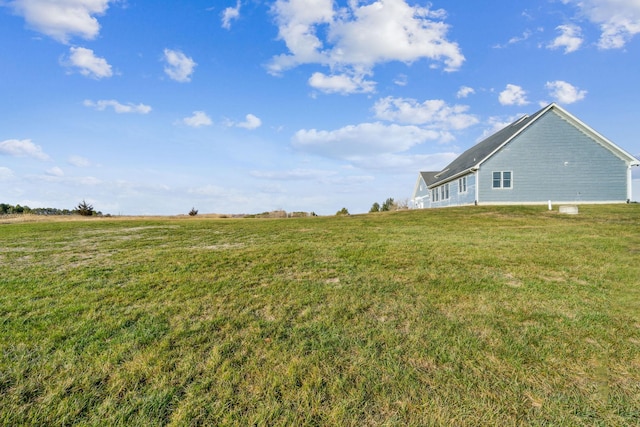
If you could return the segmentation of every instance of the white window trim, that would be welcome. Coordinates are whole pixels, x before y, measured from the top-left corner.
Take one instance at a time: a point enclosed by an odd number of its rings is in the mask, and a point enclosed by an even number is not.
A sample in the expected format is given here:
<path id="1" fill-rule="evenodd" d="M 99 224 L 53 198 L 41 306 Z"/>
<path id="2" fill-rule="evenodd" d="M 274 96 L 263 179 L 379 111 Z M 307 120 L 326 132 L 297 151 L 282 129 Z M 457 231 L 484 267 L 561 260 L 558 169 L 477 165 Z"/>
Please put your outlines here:
<path id="1" fill-rule="evenodd" d="M 458 179 L 458 193 L 461 194 L 466 194 L 468 191 L 467 176 L 463 176 Z M 462 187 L 464 186 L 464 190 L 462 190 Z M 464 185 L 461 185 L 463 184 L 464 182 Z"/>
<path id="2" fill-rule="evenodd" d="M 432 202 L 440 202 L 448 200 L 451 198 L 450 191 L 450 183 L 447 183 L 434 188 L 433 187 L 431 195 Z"/>
<path id="3" fill-rule="evenodd" d="M 511 190 L 509 189 L 513 189 L 513 182 L 514 184 L 513 175 L 514 175 L 512 170 L 508 170 L 508 171 L 503 171 L 502 174 L 502 183 L 503 187 L 500 188 Z M 504 180 L 505 182 L 504 174 L 507 172 L 511 175 L 510 176 L 509 180 L 510 186 L 508 187 L 504 187 Z"/>
<path id="4" fill-rule="evenodd" d="M 492 171 L 491 174 L 492 179 L 491 180 L 492 185 L 491 186 L 492 190 L 512 190 L 514 187 L 514 175 L 512 170 L 507 170 L 503 171 Z M 504 173 L 510 173 L 510 186 L 508 187 L 504 187 Z M 494 174 L 496 173 L 500 173 L 500 186 L 495 188 L 494 183 Z"/>

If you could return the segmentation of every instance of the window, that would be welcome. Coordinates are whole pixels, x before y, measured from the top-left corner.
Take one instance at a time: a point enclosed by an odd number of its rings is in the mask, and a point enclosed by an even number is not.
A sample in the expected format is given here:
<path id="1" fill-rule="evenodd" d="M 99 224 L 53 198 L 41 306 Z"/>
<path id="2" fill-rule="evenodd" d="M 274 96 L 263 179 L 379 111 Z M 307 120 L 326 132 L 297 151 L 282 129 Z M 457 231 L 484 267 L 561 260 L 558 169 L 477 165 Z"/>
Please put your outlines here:
<path id="1" fill-rule="evenodd" d="M 448 200 L 450 197 L 450 184 L 447 183 L 431 190 L 431 197 L 433 202 L 443 201 L 444 200 Z"/>
<path id="2" fill-rule="evenodd" d="M 493 188 L 501 188 L 501 172 L 493 172 Z"/>
<path id="3" fill-rule="evenodd" d="M 506 171 L 502 173 L 502 184 L 503 188 L 511 188 L 511 172 L 506 172 Z"/>
<path id="4" fill-rule="evenodd" d="M 502 172 L 492 172 L 492 187 L 495 188 L 508 188 L 506 189 L 512 188 L 512 171 L 506 171 Z"/>
<path id="5" fill-rule="evenodd" d="M 467 191 L 467 176 L 458 179 L 458 193 L 466 193 Z"/>

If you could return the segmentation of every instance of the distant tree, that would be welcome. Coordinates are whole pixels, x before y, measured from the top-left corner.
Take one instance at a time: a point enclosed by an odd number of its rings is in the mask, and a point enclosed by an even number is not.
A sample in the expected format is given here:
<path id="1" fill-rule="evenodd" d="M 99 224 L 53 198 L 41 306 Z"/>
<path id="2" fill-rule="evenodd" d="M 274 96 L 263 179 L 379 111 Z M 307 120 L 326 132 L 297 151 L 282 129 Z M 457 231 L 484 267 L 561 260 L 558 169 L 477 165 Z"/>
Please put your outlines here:
<path id="1" fill-rule="evenodd" d="M 394 199 L 392 198 L 388 198 L 383 204 L 380 210 L 381 211 L 389 211 L 395 208 Z"/>
<path id="2" fill-rule="evenodd" d="M 91 216 L 95 214 L 95 212 L 93 206 L 89 204 L 88 205 L 84 199 L 83 199 L 81 203 L 79 203 L 75 210 L 76 213 L 83 216 Z"/>
<path id="3" fill-rule="evenodd" d="M 348 208 L 343 207 L 341 210 L 337 211 L 336 215 L 349 215 L 349 213 L 347 209 Z"/>
<path id="4" fill-rule="evenodd" d="M 375 212 L 379 212 L 380 210 L 380 205 L 376 202 L 374 202 L 369 212 L 371 213 Z"/>
<path id="5" fill-rule="evenodd" d="M 192 208 L 189 212 L 189 215 L 192 216 L 196 216 L 198 214 L 198 210 L 196 210 L 193 206 Z"/>

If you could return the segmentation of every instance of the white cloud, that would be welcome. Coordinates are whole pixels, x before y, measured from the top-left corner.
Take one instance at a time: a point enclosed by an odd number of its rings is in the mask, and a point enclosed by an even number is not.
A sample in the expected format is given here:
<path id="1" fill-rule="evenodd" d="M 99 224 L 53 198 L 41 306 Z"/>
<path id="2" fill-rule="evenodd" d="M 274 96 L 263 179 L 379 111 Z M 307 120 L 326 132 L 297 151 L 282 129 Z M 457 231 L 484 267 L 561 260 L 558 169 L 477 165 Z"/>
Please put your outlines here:
<path id="1" fill-rule="evenodd" d="M 377 118 L 384 120 L 416 125 L 424 125 L 444 130 L 452 129 L 457 130 L 463 129 L 478 123 L 478 119 L 474 116 L 466 113 L 469 107 L 460 105 L 449 106 L 442 100 L 427 100 L 421 103 L 412 98 L 399 98 L 387 97 L 379 100 L 375 103 L 373 108 Z"/>
<path id="2" fill-rule="evenodd" d="M 12 170 L 6 167 L 0 167 L 0 180 L 8 180 L 12 178 L 13 178 L 14 174 Z"/>
<path id="3" fill-rule="evenodd" d="M 457 44 L 447 39 L 448 25 L 444 23 L 445 14 L 444 10 L 432 10 L 428 7 L 411 6 L 404 0 L 380 0 L 363 4 L 357 1 L 350 1 L 347 7 L 335 9 L 333 0 L 277 0 L 272 8 L 279 28 L 279 38 L 286 43 L 288 53 L 273 57 L 268 70 L 275 75 L 302 64 L 318 64 L 354 76 L 369 74 L 376 64 L 394 61 L 409 63 L 422 59 L 428 59 L 443 64 L 445 71 L 458 70 L 465 60 Z M 316 76 L 311 82 L 320 84 L 329 82 Z"/>
<path id="4" fill-rule="evenodd" d="M 553 42 L 547 46 L 551 49 L 564 48 L 565 54 L 573 52 L 579 49 L 583 42 L 581 30 L 579 26 L 571 24 L 567 24 L 556 27 L 561 33 Z"/>
<path id="5" fill-rule="evenodd" d="M 260 193 L 263 194 L 283 194 L 287 193 L 287 192 L 283 185 L 282 185 L 278 183 L 268 183 L 264 184 L 263 182 L 258 188 Z"/>
<path id="6" fill-rule="evenodd" d="M 337 40 L 336 46 L 331 52 L 332 62 L 354 64 L 369 67 L 380 62 L 394 61 L 411 62 L 424 58 L 443 62 L 447 71 L 457 70 L 465 60 L 457 44 L 447 41 L 446 36 L 449 26 L 443 23 L 444 10 L 431 10 L 427 7 L 411 6 L 404 0 L 380 0 L 373 3 L 360 6 L 352 1 L 352 16 L 335 21 L 330 30 L 329 40 Z"/>
<path id="7" fill-rule="evenodd" d="M 56 166 L 46 171 L 46 174 L 51 176 L 60 177 L 64 176 L 64 172 L 61 168 Z"/>
<path id="8" fill-rule="evenodd" d="M 456 94 L 457 99 L 458 98 L 465 98 L 472 94 L 475 94 L 475 90 L 473 88 L 466 86 L 461 86 Z"/>
<path id="9" fill-rule="evenodd" d="M 600 26 L 601 34 L 598 45 L 601 49 L 610 49 L 623 48 L 636 34 L 640 33 L 640 1 L 636 0 L 564 0 L 564 2 L 574 3 L 589 20 Z"/>
<path id="10" fill-rule="evenodd" d="M 201 187 L 193 188 L 188 190 L 189 193 L 194 194 L 217 197 L 218 196 L 226 195 L 227 191 L 224 187 L 213 185 L 207 185 Z"/>
<path id="11" fill-rule="evenodd" d="M 164 60 L 167 64 L 164 69 L 165 73 L 172 79 L 179 82 L 190 82 L 192 74 L 197 63 L 191 58 L 180 51 L 168 49 L 164 49 Z"/>
<path id="12" fill-rule="evenodd" d="M 41 147 L 35 144 L 29 139 L 22 140 L 10 139 L 0 142 L 0 154 L 10 155 L 16 157 L 30 157 L 44 161 L 49 160 L 49 156 L 43 152 Z"/>
<path id="13" fill-rule="evenodd" d="M 403 74 L 399 74 L 394 80 L 393 83 L 399 86 L 406 86 L 408 83 L 408 79 L 407 75 Z"/>
<path id="14" fill-rule="evenodd" d="M 528 104 L 526 97 L 526 92 L 519 86 L 511 84 L 507 84 L 505 90 L 499 94 L 499 100 L 500 104 L 505 105 L 524 105 Z"/>
<path id="15" fill-rule="evenodd" d="M 581 100 L 585 98 L 587 91 L 585 90 L 581 90 L 567 82 L 558 80 L 559 81 L 547 82 L 545 86 L 549 91 L 550 95 L 558 102 L 562 104 L 571 104 Z"/>
<path id="16" fill-rule="evenodd" d="M 504 118 L 505 117 L 492 116 L 487 120 L 487 124 L 489 127 L 483 131 L 476 141 L 477 142 L 481 141 L 490 136 L 514 122 L 520 118 L 524 116 L 524 114 L 517 114 Z"/>
<path id="17" fill-rule="evenodd" d="M 493 48 L 500 49 L 506 48 L 511 45 L 517 44 L 524 41 L 528 40 L 535 32 L 530 29 L 526 29 L 520 36 L 516 36 L 512 37 L 504 44 L 497 44 L 493 46 Z M 542 28 L 538 28 L 534 31 L 541 32 L 544 30 Z"/>
<path id="18" fill-rule="evenodd" d="M 337 130 L 327 131 L 314 129 L 297 131 L 292 139 L 293 146 L 301 150 L 327 157 L 350 160 L 362 157 L 371 157 L 376 155 L 403 152 L 414 146 L 430 140 L 434 141 L 441 139 L 442 134 L 434 130 L 425 129 L 417 126 L 402 126 L 394 124 L 388 125 L 377 122 L 346 126 Z"/>
<path id="19" fill-rule="evenodd" d="M 15 0 L 9 3 L 17 15 L 23 16 L 28 25 L 35 30 L 49 36 L 62 43 L 68 43 L 71 36 L 76 35 L 86 39 L 94 39 L 99 33 L 100 25 L 94 15 L 103 15 L 113 0 Z"/>
<path id="20" fill-rule="evenodd" d="M 237 7 L 228 7 L 223 11 L 221 15 L 222 19 L 222 27 L 226 29 L 231 29 L 231 21 L 239 18 L 240 14 L 240 10 L 241 4 L 240 0 L 238 0 L 236 6 Z"/>
<path id="21" fill-rule="evenodd" d="M 334 20 L 333 0 L 277 0 L 272 7 L 272 11 L 275 15 L 279 30 L 279 38 L 285 42 L 291 55 L 282 55 L 275 57 L 269 67 L 269 71 L 276 74 L 303 63 L 326 63 L 326 56 L 319 52 L 324 43 L 316 36 L 316 26 L 330 23 Z"/>
<path id="22" fill-rule="evenodd" d="M 261 126 L 263 122 L 259 118 L 252 114 L 247 114 L 245 118 L 245 121 L 243 122 L 238 123 L 237 126 L 243 128 L 251 130 L 255 129 Z"/>
<path id="23" fill-rule="evenodd" d="M 107 108 L 111 107 L 115 112 L 120 114 L 125 113 L 131 113 L 148 114 L 152 109 L 149 105 L 141 104 L 136 105 L 131 103 L 126 104 L 122 104 L 115 100 L 99 100 L 95 102 L 90 100 L 85 100 L 83 103 L 85 106 L 94 108 L 99 111 L 103 111 Z"/>
<path id="24" fill-rule="evenodd" d="M 79 68 L 80 73 L 85 76 L 97 79 L 111 77 L 113 74 L 111 67 L 104 58 L 96 57 L 93 50 L 81 47 L 71 47 L 67 65 Z"/>
<path id="25" fill-rule="evenodd" d="M 206 186 L 192 188 L 188 189 L 187 193 L 190 194 L 207 197 L 208 198 L 223 199 L 227 202 L 243 205 L 245 206 L 255 198 L 255 191 L 249 196 L 244 195 L 243 191 L 233 188 L 217 186 L 218 185 L 204 185 Z"/>
<path id="26" fill-rule="evenodd" d="M 533 34 L 531 30 L 527 29 L 520 36 L 516 36 L 512 37 L 508 40 L 506 44 L 497 44 L 492 47 L 499 49 L 505 48 L 509 46 L 510 45 L 516 44 L 526 40 L 530 38 L 532 34 Z"/>
<path id="27" fill-rule="evenodd" d="M 50 183 L 55 183 L 76 187 L 86 186 L 97 187 L 106 184 L 106 183 L 99 179 L 91 176 L 64 176 L 63 170 L 57 170 L 54 168 L 46 171 L 45 175 L 35 177 L 39 181 L 43 180 Z"/>
<path id="28" fill-rule="evenodd" d="M 375 177 L 371 175 L 336 175 L 338 176 L 329 177 L 320 181 L 324 184 L 331 184 L 340 187 L 342 187 L 346 190 L 350 190 L 351 187 L 369 183 L 375 180 Z"/>
<path id="29" fill-rule="evenodd" d="M 71 156 L 68 160 L 68 163 L 74 166 L 79 167 L 87 167 L 91 165 L 90 161 L 87 159 L 83 157 L 74 155 L 75 156 Z"/>
<path id="30" fill-rule="evenodd" d="M 365 157 L 364 156 L 352 159 L 354 165 L 363 169 L 384 171 L 386 173 L 400 173 L 404 174 L 408 171 L 431 170 L 440 170 L 456 158 L 459 154 L 448 152 L 443 153 L 429 154 L 388 154 Z"/>
<path id="31" fill-rule="evenodd" d="M 203 111 L 194 111 L 192 116 L 184 118 L 181 122 L 189 126 L 194 127 L 211 126 L 212 122 L 211 118 Z"/>
<path id="32" fill-rule="evenodd" d="M 301 130 L 293 137 L 293 144 L 297 149 L 325 157 L 348 161 L 350 165 L 347 169 L 360 169 L 380 171 L 386 174 L 405 174 L 409 171 L 424 170 L 439 170 L 457 157 L 456 153 L 449 152 L 430 154 L 413 154 L 406 152 L 411 148 L 422 143 L 441 138 L 437 132 L 414 126 L 385 125 L 378 123 L 364 123 L 359 125 L 349 126 L 332 131 Z M 366 175 L 361 176 L 355 175 L 346 176 L 332 171 L 296 169 L 291 171 L 277 172 L 254 172 L 253 175 L 259 178 L 275 180 L 316 180 L 325 184 L 344 185 L 366 184 L 374 180 L 374 176 Z"/>
<path id="33" fill-rule="evenodd" d="M 367 80 L 365 80 L 363 75 L 358 76 L 345 74 L 341 74 L 328 76 L 320 72 L 316 72 L 309 78 L 309 85 L 325 93 L 338 93 L 342 94 L 359 93 L 369 93 L 375 91 L 375 82 Z"/>
<path id="34" fill-rule="evenodd" d="M 305 169 L 292 169 L 294 170 L 274 171 L 253 171 L 249 174 L 257 178 L 271 180 L 279 180 L 283 181 L 298 180 L 322 180 L 337 175 L 337 172 L 325 170 Z"/>
<path id="35" fill-rule="evenodd" d="M 261 119 L 256 116 L 252 114 L 247 114 L 245 117 L 245 121 L 241 122 L 235 122 L 231 120 L 227 119 L 224 121 L 224 125 L 228 127 L 238 127 L 247 129 L 252 130 L 261 127 L 262 123 Z"/>
<path id="36" fill-rule="evenodd" d="M 508 44 L 515 44 L 526 40 L 531 37 L 532 33 L 532 31 L 528 29 L 523 32 L 521 36 L 516 36 L 509 39 Z"/>

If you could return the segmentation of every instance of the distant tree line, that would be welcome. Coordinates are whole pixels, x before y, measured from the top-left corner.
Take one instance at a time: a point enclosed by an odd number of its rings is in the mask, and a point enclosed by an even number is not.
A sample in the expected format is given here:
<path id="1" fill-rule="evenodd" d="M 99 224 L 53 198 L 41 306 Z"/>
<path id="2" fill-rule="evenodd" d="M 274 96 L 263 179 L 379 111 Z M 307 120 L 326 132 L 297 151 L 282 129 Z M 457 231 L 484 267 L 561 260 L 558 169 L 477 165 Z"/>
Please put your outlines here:
<path id="1" fill-rule="evenodd" d="M 77 207 L 71 210 L 45 207 L 46 208 L 31 208 L 28 206 L 22 206 L 19 204 L 13 205 L 5 203 L 0 203 L 0 215 L 26 214 L 39 215 L 72 215 L 76 214 L 86 216 L 102 216 L 102 212 L 95 211 L 92 205 L 88 204 L 83 200 Z"/>
<path id="2" fill-rule="evenodd" d="M 374 202 L 369 212 L 371 213 L 376 212 L 382 212 L 394 210 L 396 209 L 396 206 L 393 198 L 387 198 L 383 203 L 381 206 L 378 202 Z"/>
<path id="3" fill-rule="evenodd" d="M 407 209 L 408 207 L 408 200 L 395 201 L 393 198 L 387 198 L 381 205 L 375 201 L 369 211 L 370 213 L 379 212 L 383 212 L 396 210 Z"/>
<path id="4" fill-rule="evenodd" d="M 48 208 L 31 208 L 28 206 L 21 206 L 20 204 L 14 205 L 4 203 L 0 203 L 0 215 L 19 214 L 49 215 L 70 215 L 74 212 L 68 209 Z"/>

